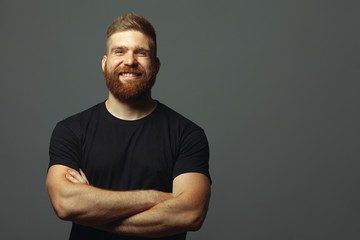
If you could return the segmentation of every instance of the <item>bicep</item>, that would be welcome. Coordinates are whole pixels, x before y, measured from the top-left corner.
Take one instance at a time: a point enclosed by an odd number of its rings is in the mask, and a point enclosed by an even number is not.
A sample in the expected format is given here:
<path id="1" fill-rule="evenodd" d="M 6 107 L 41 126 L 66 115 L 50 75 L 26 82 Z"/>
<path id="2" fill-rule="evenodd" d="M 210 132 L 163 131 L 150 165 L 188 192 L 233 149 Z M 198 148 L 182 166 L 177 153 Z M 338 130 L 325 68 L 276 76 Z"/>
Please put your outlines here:
<path id="1" fill-rule="evenodd" d="M 176 177 L 173 182 L 173 197 L 180 197 L 187 201 L 190 206 L 196 209 L 206 211 L 208 203 L 209 203 L 211 190 L 209 178 L 205 175 L 201 173 L 194 172 L 184 173 Z"/>
<path id="2" fill-rule="evenodd" d="M 76 208 L 73 209 L 74 206 L 76 206 L 76 202 L 70 201 L 79 193 L 80 187 L 84 184 L 74 184 L 67 180 L 66 175 L 68 170 L 75 170 L 68 167 L 64 165 L 57 164 L 50 167 L 48 171 L 46 182 L 46 186 L 49 196 L 51 202 L 53 207 L 56 214 L 60 219 L 67 220 L 71 217 L 74 212 L 76 213 Z"/>
<path id="3" fill-rule="evenodd" d="M 52 201 L 56 198 L 61 197 L 61 195 L 65 193 L 64 192 L 71 184 L 65 177 L 68 170 L 72 169 L 64 165 L 57 164 L 52 166 L 51 166 L 48 171 L 46 182 L 46 187 L 49 194 L 50 198 Z"/>

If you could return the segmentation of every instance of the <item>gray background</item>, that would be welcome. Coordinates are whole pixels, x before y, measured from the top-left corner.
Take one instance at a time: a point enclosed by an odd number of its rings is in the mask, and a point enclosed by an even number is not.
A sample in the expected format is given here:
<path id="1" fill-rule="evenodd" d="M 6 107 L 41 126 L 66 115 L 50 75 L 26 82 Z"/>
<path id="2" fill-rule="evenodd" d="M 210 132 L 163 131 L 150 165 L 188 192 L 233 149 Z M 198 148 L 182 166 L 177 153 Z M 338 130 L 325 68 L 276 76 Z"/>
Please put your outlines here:
<path id="1" fill-rule="evenodd" d="M 360 96 L 359 71 L 359 9 L 358 1 L 153 1 L 0 1 L 1 36 L 0 40 L 1 54 L 1 168 L 1 239 L 67 239 L 70 227 L 69 223 L 58 220 L 52 210 L 45 188 L 49 139 L 56 122 L 106 99 L 107 95 L 100 64 L 104 52 L 106 27 L 118 16 L 126 12 L 135 11 L 147 17 L 157 29 L 159 56 L 163 64 L 154 89 L 154 97 L 196 122 L 206 130 L 211 148 L 211 171 L 213 179 L 213 194 L 207 220 L 199 232 L 189 234 L 189 239 L 360 239 L 359 146 Z"/>

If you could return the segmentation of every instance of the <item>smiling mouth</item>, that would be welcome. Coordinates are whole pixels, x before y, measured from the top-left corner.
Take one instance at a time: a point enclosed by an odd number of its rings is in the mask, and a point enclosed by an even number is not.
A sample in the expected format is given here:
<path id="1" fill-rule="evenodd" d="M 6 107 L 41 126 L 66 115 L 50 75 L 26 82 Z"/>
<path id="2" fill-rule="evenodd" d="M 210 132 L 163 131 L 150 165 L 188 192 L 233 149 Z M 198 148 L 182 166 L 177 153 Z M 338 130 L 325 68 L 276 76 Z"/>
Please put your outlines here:
<path id="1" fill-rule="evenodd" d="M 141 76 L 141 73 L 135 73 L 124 72 L 120 73 L 120 76 L 129 77 L 136 77 Z"/>

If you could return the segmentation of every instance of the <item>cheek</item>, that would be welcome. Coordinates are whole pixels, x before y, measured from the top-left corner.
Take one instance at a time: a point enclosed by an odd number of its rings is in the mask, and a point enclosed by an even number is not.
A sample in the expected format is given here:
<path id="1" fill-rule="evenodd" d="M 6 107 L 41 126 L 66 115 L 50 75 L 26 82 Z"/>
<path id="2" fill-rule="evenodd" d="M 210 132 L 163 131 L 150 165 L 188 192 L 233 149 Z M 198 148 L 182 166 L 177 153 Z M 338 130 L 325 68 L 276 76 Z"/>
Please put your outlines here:
<path id="1" fill-rule="evenodd" d="M 145 62 L 147 63 L 142 63 L 141 65 L 144 69 L 144 71 L 145 69 L 147 73 L 148 71 L 148 73 L 153 71 L 153 65 L 151 63 Z"/>
<path id="2" fill-rule="evenodd" d="M 119 59 L 113 59 L 107 62 L 108 69 L 114 69 L 119 66 L 119 65 L 121 62 L 121 60 Z"/>

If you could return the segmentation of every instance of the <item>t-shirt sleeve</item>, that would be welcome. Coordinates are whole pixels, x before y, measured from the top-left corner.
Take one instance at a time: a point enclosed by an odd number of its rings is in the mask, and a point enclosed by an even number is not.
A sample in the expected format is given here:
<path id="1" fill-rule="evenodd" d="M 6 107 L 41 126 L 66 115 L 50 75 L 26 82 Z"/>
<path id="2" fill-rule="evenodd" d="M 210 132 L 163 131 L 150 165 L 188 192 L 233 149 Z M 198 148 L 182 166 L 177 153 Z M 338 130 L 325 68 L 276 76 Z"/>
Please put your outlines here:
<path id="1" fill-rule="evenodd" d="M 77 170 L 79 169 L 79 165 L 81 153 L 80 141 L 79 139 L 71 128 L 67 126 L 60 122 L 56 126 L 53 131 L 50 142 L 49 153 L 50 158 L 49 169 L 53 165 L 59 164 L 64 165 Z"/>
<path id="2" fill-rule="evenodd" d="M 177 158 L 173 172 L 173 178 L 183 173 L 192 172 L 196 172 L 201 173 L 207 176 L 211 183 L 211 179 L 209 171 L 209 147 L 207 139 L 205 134 L 202 129 L 198 129 L 187 134 L 181 141 L 180 146 L 180 150 L 178 158 Z"/>

